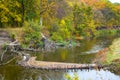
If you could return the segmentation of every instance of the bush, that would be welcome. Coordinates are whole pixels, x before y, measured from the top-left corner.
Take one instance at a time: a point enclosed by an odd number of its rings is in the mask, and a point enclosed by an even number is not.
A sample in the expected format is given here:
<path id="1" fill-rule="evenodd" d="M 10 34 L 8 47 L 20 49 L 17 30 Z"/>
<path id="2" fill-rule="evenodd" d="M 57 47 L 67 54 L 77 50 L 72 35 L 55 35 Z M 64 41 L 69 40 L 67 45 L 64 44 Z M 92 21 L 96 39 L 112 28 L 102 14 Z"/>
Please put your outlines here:
<path id="1" fill-rule="evenodd" d="M 51 38 L 52 40 L 60 42 L 61 41 L 63 41 L 62 35 L 61 37 L 60 34 L 58 32 L 54 32 Z"/>
<path id="2" fill-rule="evenodd" d="M 58 30 L 55 31 L 57 32 L 53 32 L 52 39 L 55 41 L 59 41 L 59 42 L 63 41 L 70 40 L 71 36 L 71 32 L 72 32 L 69 25 L 68 26 L 68 21 L 67 24 L 65 20 L 61 20 L 61 22 L 60 22 Z"/>
<path id="3" fill-rule="evenodd" d="M 26 22 L 24 23 L 23 32 L 23 43 L 26 44 L 31 44 L 32 42 L 33 46 L 37 44 L 40 44 L 41 43 L 40 38 L 41 40 L 40 27 L 39 23 L 31 21 L 30 22 Z"/>

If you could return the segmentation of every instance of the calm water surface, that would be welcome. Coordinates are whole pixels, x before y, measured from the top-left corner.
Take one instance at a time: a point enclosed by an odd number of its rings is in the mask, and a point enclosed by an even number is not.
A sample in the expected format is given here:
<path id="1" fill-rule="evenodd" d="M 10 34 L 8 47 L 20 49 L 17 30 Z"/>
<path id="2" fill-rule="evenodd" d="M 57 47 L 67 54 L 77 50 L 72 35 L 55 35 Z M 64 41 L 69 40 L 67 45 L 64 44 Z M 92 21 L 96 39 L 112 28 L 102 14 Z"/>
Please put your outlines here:
<path id="1" fill-rule="evenodd" d="M 0 66 L 0 80 L 67 80 L 66 77 L 66 75 L 68 75 L 72 78 L 75 77 L 76 74 L 79 79 L 80 80 L 120 80 L 120 76 L 116 75 L 113 73 L 109 71 L 99 70 L 101 71 L 93 70 L 78 70 L 72 71 L 74 70 L 62 71 L 48 71 L 44 70 L 28 69 L 21 67 L 15 64 L 15 62 L 13 62 L 9 64 L 4 66 Z M 34 53 L 34 56 L 38 55 L 37 59 L 39 60 L 48 61 L 62 62 L 77 63 L 92 63 L 93 59 L 94 60 L 96 53 L 97 52 L 102 49 L 109 46 L 114 38 L 115 37 L 105 37 L 103 38 L 96 39 L 90 40 L 86 40 L 79 42 L 82 44 L 80 44 L 81 46 L 80 47 L 70 48 L 60 48 L 55 51 L 56 52 L 46 53 Z"/>

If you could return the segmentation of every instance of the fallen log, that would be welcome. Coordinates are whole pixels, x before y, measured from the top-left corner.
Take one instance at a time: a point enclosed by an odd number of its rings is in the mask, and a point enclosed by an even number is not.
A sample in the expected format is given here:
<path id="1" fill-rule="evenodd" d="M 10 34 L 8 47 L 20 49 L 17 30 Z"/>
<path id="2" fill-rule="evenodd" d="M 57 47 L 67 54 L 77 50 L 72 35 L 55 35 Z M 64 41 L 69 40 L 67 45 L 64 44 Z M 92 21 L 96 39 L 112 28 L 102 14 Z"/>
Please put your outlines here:
<path id="1" fill-rule="evenodd" d="M 55 62 L 50 62 L 42 61 L 38 61 L 34 60 L 37 58 L 35 57 L 30 57 L 32 58 L 28 58 L 30 59 L 26 61 L 22 61 L 18 62 L 18 64 L 24 67 L 32 68 L 39 69 L 45 70 L 43 69 L 48 70 L 61 70 L 74 69 L 99 69 L 103 67 L 101 66 L 99 66 L 95 64 L 83 64 L 69 63 Z"/>

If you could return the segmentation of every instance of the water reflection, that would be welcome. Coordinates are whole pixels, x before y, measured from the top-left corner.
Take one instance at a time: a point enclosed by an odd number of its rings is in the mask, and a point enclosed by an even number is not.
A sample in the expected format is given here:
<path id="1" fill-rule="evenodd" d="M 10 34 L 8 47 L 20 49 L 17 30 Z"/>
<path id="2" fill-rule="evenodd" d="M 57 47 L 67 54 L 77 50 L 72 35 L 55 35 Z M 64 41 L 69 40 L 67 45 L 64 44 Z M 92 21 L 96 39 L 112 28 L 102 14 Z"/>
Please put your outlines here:
<path id="1" fill-rule="evenodd" d="M 81 71 L 79 70 L 78 72 L 74 73 L 74 72 L 69 71 L 68 73 L 73 79 L 74 75 L 75 74 L 77 74 L 79 79 L 80 80 L 120 80 L 120 76 L 118 76 L 114 74 L 109 71 L 100 70 L 100 71 L 93 70 L 87 71 L 85 70 Z M 66 80 L 67 80 L 67 79 L 66 78 Z"/>
<path id="2" fill-rule="evenodd" d="M 21 79 L 19 80 L 63 80 L 63 72 L 47 71 L 45 70 L 24 70 L 21 74 L 21 78 L 20 76 Z"/>
<path id="3" fill-rule="evenodd" d="M 94 59 L 96 55 L 97 54 L 92 54 L 95 53 L 96 53 L 100 50 L 104 49 L 104 48 L 109 46 L 114 38 L 112 37 L 104 37 L 106 38 L 101 38 L 90 40 L 85 40 L 80 42 L 81 46 L 80 47 L 70 48 L 58 48 L 55 52 L 45 53 L 36 53 L 37 59 L 39 60 L 48 61 L 63 62 L 78 63 L 91 63 Z"/>
<path id="4" fill-rule="evenodd" d="M 100 70 L 101 71 L 93 70 L 88 70 L 90 71 L 86 70 L 81 70 L 83 71 L 79 70 L 76 70 L 76 73 L 74 70 L 70 70 L 66 71 L 65 70 L 61 71 L 55 71 L 49 70 L 51 71 L 45 70 L 29 69 L 21 69 L 19 68 L 16 74 L 13 68 L 13 71 L 10 73 L 8 73 L 0 74 L 0 80 L 68 80 L 68 77 L 67 79 L 66 74 L 70 76 L 72 80 L 74 80 L 72 79 L 76 76 L 74 75 L 77 75 L 79 80 L 120 80 L 120 76 L 115 75 L 115 74 L 108 71 Z M 4 72 L 8 72 L 6 71 L 8 70 L 4 71 Z M 15 73 L 14 75 L 11 73 Z M 11 77 L 8 77 L 9 76 Z"/>
<path id="5" fill-rule="evenodd" d="M 96 53 L 105 48 L 105 47 L 102 46 L 104 45 L 94 45 L 92 49 L 88 51 L 82 53 L 85 54 L 86 53 L 87 54 Z"/>

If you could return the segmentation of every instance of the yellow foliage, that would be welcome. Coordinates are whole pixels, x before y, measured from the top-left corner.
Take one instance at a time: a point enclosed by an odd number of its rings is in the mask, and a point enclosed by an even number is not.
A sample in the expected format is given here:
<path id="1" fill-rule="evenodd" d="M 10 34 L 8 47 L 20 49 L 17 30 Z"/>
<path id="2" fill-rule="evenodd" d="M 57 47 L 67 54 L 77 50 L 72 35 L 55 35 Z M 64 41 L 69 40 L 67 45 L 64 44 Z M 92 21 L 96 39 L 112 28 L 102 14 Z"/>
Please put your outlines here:
<path id="1" fill-rule="evenodd" d="M 15 15 L 15 19 L 14 20 L 19 22 L 23 21 L 21 19 L 21 15 Z"/>
<path id="2" fill-rule="evenodd" d="M 17 7 L 21 7 L 20 2 L 19 4 L 16 0 L 15 4 Z"/>
<path id="3" fill-rule="evenodd" d="M 6 16 L 2 16 L 1 21 L 2 22 L 8 22 L 8 18 Z"/>
<path id="4" fill-rule="evenodd" d="M 66 1 L 70 7 L 73 7 L 73 3 L 69 1 Z"/>
<path id="5" fill-rule="evenodd" d="M 67 56 L 67 50 L 62 50 L 61 53 L 61 57 L 62 61 L 65 61 Z"/>
<path id="6" fill-rule="evenodd" d="M 62 25 L 66 25 L 65 20 L 62 19 L 61 22 Z"/>

